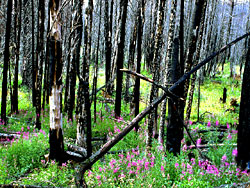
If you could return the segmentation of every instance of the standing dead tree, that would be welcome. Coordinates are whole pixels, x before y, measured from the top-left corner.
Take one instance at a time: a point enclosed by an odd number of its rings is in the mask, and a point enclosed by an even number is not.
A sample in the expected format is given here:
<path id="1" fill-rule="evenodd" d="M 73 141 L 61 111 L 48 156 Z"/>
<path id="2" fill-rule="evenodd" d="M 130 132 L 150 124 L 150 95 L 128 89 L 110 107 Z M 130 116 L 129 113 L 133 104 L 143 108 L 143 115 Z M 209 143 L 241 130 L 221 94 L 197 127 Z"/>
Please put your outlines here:
<path id="1" fill-rule="evenodd" d="M 12 8 L 12 0 L 8 0 L 7 9 L 7 18 L 6 25 L 5 40 L 4 57 L 3 75 L 2 88 L 2 96 L 1 113 L 1 122 L 4 124 L 6 124 L 7 120 L 6 113 L 6 107 L 7 89 L 7 76 L 9 64 L 10 55 L 9 51 L 10 37 L 11 26 Z"/>

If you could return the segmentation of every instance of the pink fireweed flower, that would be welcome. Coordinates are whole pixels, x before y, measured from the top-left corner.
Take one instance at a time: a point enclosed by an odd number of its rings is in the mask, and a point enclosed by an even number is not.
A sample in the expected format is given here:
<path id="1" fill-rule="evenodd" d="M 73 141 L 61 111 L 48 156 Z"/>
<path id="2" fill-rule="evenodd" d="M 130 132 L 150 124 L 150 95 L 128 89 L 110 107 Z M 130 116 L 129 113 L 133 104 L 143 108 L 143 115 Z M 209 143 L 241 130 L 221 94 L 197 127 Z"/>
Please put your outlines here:
<path id="1" fill-rule="evenodd" d="M 124 120 L 123 119 L 122 117 L 121 117 L 119 117 L 117 121 L 118 123 Z"/>
<path id="2" fill-rule="evenodd" d="M 185 169 L 186 166 L 185 163 L 182 163 L 182 167 Z"/>
<path id="3" fill-rule="evenodd" d="M 182 150 L 185 151 L 187 150 L 187 146 L 188 145 L 184 144 Z"/>
<path id="4" fill-rule="evenodd" d="M 230 126 L 227 122 L 227 129 L 230 129 Z"/>
<path id="5" fill-rule="evenodd" d="M 113 170 L 114 173 L 119 172 L 117 171 L 121 168 L 118 167 Z"/>
<path id="6" fill-rule="evenodd" d="M 191 159 L 192 165 L 193 165 L 197 164 L 195 162 L 195 158 L 193 158 Z"/>
<path id="7" fill-rule="evenodd" d="M 145 162 L 145 165 L 144 166 L 147 171 L 149 168 L 149 162 Z"/>
<path id="8" fill-rule="evenodd" d="M 135 173 L 135 172 L 131 170 L 130 169 L 129 174 L 131 174 Z"/>
<path id="9" fill-rule="evenodd" d="M 137 166 L 137 163 L 133 161 L 132 164 L 132 166 Z"/>
<path id="10" fill-rule="evenodd" d="M 219 125 L 219 121 L 217 120 L 215 125 L 218 126 Z"/>
<path id="11" fill-rule="evenodd" d="M 192 125 L 193 122 L 190 120 L 189 121 L 189 125 Z"/>
<path id="12" fill-rule="evenodd" d="M 24 131 L 24 127 L 22 127 L 21 129 L 22 133 Z"/>
<path id="13" fill-rule="evenodd" d="M 201 144 L 201 138 L 197 139 L 197 140 L 196 144 L 199 145 Z"/>
<path id="14" fill-rule="evenodd" d="M 123 158 L 125 156 L 122 154 L 117 155 L 121 158 Z"/>
<path id="15" fill-rule="evenodd" d="M 67 167 L 67 163 L 62 163 L 62 167 Z"/>
<path id="16" fill-rule="evenodd" d="M 175 168 L 179 167 L 179 164 L 177 163 L 175 163 Z"/>
<path id="17" fill-rule="evenodd" d="M 164 172 L 164 168 L 165 167 L 161 166 L 161 171 Z"/>
<path id="18" fill-rule="evenodd" d="M 234 134 L 237 134 L 239 132 L 236 130 L 232 130 L 233 135 Z"/>
<path id="19" fill-rule="evenodd" d="M 152 160 L 151 165 L 152 168 L 154 166 L 154 162 Z"/>
<path id="20" fill-rule="evenodd" d="M 192 166 L 191 165 L 187 163 L 187 169 L 192 169 Z"/>
<path id="21" fill-rule="evenodd" d="M 211 123 L 210 120 L 207 124 L 207 127 L 211 127 Z"/>
<path id="22" fill-rule="evenodd" d="M 93 174 L 92 171 L 89 170 L 88 172 L 88 176 L 91 176 Z"/>
<path id="23" fill-rule="evenodd" d="M 228 140 L 231 140 L 232 138 L 231 134 L 229 133 L 227 137 Z"/>
<path id="24" fill-rule="evenodd" d="M 221 160 L 224 162 L 226 161 L 227 157 L 225 154 L 223 155 Z"/>
<path id="25" fill-rule="evenodd" d="M 101 178 L 102 177 L 98 175 L 97 174 L 96 179 L 100 180 Z"/>
<path id="26" fill-rule="evenodd" d="M 237 157 L 238 153 L 237 148 L 235 149 L 233 149 L 232 154 L 233 156 Z"/>

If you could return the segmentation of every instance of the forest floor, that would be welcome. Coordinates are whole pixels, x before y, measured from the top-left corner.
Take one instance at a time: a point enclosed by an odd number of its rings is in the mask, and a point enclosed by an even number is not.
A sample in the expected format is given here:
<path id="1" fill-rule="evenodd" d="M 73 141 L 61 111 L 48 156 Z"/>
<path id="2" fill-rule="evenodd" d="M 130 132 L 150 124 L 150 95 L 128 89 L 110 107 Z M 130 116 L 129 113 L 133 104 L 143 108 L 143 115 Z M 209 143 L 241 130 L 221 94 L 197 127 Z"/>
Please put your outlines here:
<path id="1" fill-rule="evenodd" d="M 170 154 L 165 152 L 165 148 L 156 141 L 155 139 L 151 153 L 145 153 L 146 139 L 146 126 L 147 122 L 145 119 L 140 122 L 140 129 L 138 133 L 131 131 L 125 138 L 112 148 L 113 153 L 107 154 L 104 158 L 93 165 L 92 169 L 85 173 L 85 178 L 89 187 L 202 187 L 216 187 L 227 184 L 227 187 L 232 187 L 239 183 L 248 182 L 249 178 L 248 173 L 237 168 L 235 161 L 237 154 L 237 149 L 236 145 L 237 137 L 237 129 L 239 113 L 239 107 L 230 105 L 234 100 L 239 105 L 241 90 L 241 79 L 238 77 L 230 78 L 229 71 L 229 65 L 227 65 L 223 73 L 221 71 L 213 78 L 206 78 L 201 86 L 201 96 L 200 115 L 199 122 L 197 122 L 197 88 L 195 91 L 191 117 L 188 123 L 188 126 L 193 137 L 204 154 L 210 159 L 209 161 L 201 158 L 196 149 L 189 145 L 190 142 L 185 131 L 185 136 L 182 142 L 182 150 L 179 156 L 175 157 Z M 48 133 L 49 133 L 49 109 L 48 105 L 41 113 L 42 129 L 38 131 L 34 129 L 35 115 L 35 110 L 30 102 L 31 93 L 26 89 L 21 87 L 19 91 L 19 114 L 9 114 L 9 121 L 7 126 L 0 125 L 0 133 L 13 134 L 17 136 L 10 139 L 2 139 L 0 142 L 0 184 L 14 184 L 63 187 L 75 186 L 75 162 L 64 163 L 62 166 L 58 167 L 55 161 L 47 161 L 45 155 L 49 153 Z M 107 137 L 108 140 L 120 132 L 133 117 L 130 112 L 129 103 L 123 102 L 122 109 L 122 117 L 118 120 L 114 120 L 114 104 L 101 103 L 101 99 L 97 105 L 97 119 L 96 123 L 92 122 L 94 137 Z M 64 142 L 74 142 L 76 135 L 76 124 L 75 119 L 69 122 L 65 115 L 63 119 Z M 150 89 L 150 85 L 142 80 L 141 93 L 141 111 L 146 107 Z M 224 105 L 220 99 L 223 95 L 223 88 L 227 88 L 227 101 Z M 104 142 L 94 142 L 94 151 L 102 146 Z M 101 86 L 104 79 L 99 79 L 98 85 Z M 99 100 L 103 97 L 100 92 L 97 96 Z M 104 72 L 100 71 L 98 76 L 104 76 Z M 8 111 L 10 111 L 10 102 L 8 102 Z"/>

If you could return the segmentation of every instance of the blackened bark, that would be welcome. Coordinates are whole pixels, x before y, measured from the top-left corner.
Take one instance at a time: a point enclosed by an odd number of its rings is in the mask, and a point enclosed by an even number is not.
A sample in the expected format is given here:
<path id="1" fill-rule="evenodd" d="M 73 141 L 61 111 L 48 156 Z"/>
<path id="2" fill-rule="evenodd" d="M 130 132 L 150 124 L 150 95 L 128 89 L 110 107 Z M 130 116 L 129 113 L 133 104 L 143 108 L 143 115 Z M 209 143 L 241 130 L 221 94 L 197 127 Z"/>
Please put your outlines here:
<path id="1" fill-rule="evenodd" d="M 164 87 L 167 87 L 167 84 L 171 82 L 171 75 L 173 70 L 172 69 L 172 61 L 171 59 L 173 47 L 174 35 L 175 24 L 176 16 L 177 0 L 173 0 L 171 6 L 171 13 L 169 23 L 168 42 L 166 57 L 165 62 L 166 60 L 166 66 L 164 78 Z M 162 104 L 161 107 L 160 125 L 159 132 L 159 142 L 162 143 L 163 143 L 164 134 L 165 122 L 166 112 L 166 108 L 167 100 L 165 99 Z"/>
<path id="2" fill-rule="evenodd" d="M 111 80 L 111 62 L 112 44 L 111 40 L 112 34 L 112 21 L 113 11 L 111 12 L 110 10 L 110 16 L 109 14 L 109 1 L 105 1 L 104 19 L 104 26 L 105 44 L 105 57 L 106 63 L 105 70 L 105 74 L 106 92 L 109 94 L 111 94 L 111 91 L 110 84 L 107 83 Z M 113 5 L 111 2 L 111 7 L 110 9 L 112 9 Z M 113 0 L 112 1 L 113 3 Z"/>
<path id="3" fill-rule="evenodd" d="M 165 14 L 164 7 L 165 9 L 166 0 L 161 0 L 160 3 L 159 9 L 158 24 L 156 34 L 154 51 L 153 66 L 153 71 L 154 69 L 153 75 L 153 79 L 155 82 L 159 82 L 160 72 L 161 52 L 161 51 L 163 44 L 163 29 Z M 157 129 L 156 128 L 157 124 L 157 106 L 150 114 L 148 120 L 149 118 L 148 124 L 147 147 L 149 151 L 152 146 L 153 128 Z M 152 85 L 150 95 L 150 103 L 152 103 L 156 98 L 158 94 L 158 88 L 154 85 Z"/>
<path id="4" fill-rule="evenodd" d="M 92 137 L 91 116 L 90 106 L 89 91 L 89 68 L 90 64 L 91 42 L 92 21 L 93 5 L 93 1 L 89 0 L 87 9 L 86 10 L 85 28 L 84 33 L 84 43 L 85 53 L 83 59 L 83 63 L 82 78 L 80 78 L 79 89 L 79 96 L 80 115 L 79 120 L 77 126 L 77 144 L 82 147 L 86 147 L 87 144 L 87 154 L 88 158 L 91 155 L 92 151 L 91 139 Z M 85 143 L 85 139 L 84 141 L 85 133 L 85 128 L 86 130 L 86 146 Z M 82 14 L 82 10 L 80 13 Z"/>
<path id="5" fill-rule="evenodd" d="M 249 135 L 250 135 L 250 96 L 249 98 L 250 90 L 250 38 L 248 38 L 248 50 L 246 59 L 245 70 L 244 70 L 242 87 L 241 96 L 240 110 L 239 119 L 238 134 L 237 145 L 238 153 L 237 160 L 237 164 L 243 169 L 247 168 L 246 167 L 246 163 L 250 163 L 250 152 L 249 147 L 250 139 Z"/>
<path id="6" fill-rule="evenodd" d="M 16 13 L 15 18 L 17 26 L 16 26 L 18 30 L 17 33 L 16 43 L 17 47 L 16 49 L 15 68 L 14 80 L 13 89 L 13 98 L 12 96 L 13 102 L 13 112 L 18 113 L 18 74 L 19 64 L 20 46 L 21 31 L 21 27 L 22 9 L 22 0 L 19 0 L 19 19 L 17 16 L 17 12 L 18 8 L 17 4 L 17 0 L 15 0 L 15 5 Z"/>
<path id="7" fill-rule="evenodd" d="M 43 69 L 44 55 L 44 29 L 45 9 L 45 5 L 43 0 L 39 0 L 38 11 L 38 28 L 37 43 L 36 62 L 37 68 L 35 72 L 36 72 L 35 85 L 36 92 L 35 90 L 36 96 L 36 127 L 37 129 L 41 129 L 41 124 L 40 120 L 41 112 L 41 100 L 42 80 Z"/>
<path id="8" fill-rule="evenodd" d="M 97 90 L 97 81 L 99 65 L 98 61 L 99 59 L 99 54 L 100 42 L 101 26 L 102 10 L 101 12 L 102 6 L 102 0 L 100 0 L 99 3 L 99 12 L 100 16 L 99 18 L 98 33 L 97 44 L 96 51 L 95 68 L 93 82 L 93 90 L 92 94 L 94 99 L 94 121 L 96 124 L 96 112 L 97 114 L 96 110 L 97 106 L 96 100 Z"/>
<path id="9" fill-rule="evenodd" d="M 5 40 L 4 57 L 4 64 L 3 71 L 2 92 L 2 96 L 1 113 L 1 121 L 4 125 L 5 124 L 7 123 L 6 112 L 6 107 L 7 89 L 7 77 L 9 60 L 10 56 L 9 49 L 10 38 L 11 28 L 11 20 L 12 14 L 11 16 L 12 8 L 12 0 L 8 0 L 7 9 L 7 19 L 6 23 Z"/>
<path id="10" fill-rule="evenodd" d="M 199 31 L 202 15 L 202 11 L 204 4 L 205 0 L 196 0 L 195 5 L 195 9 L 192 16 L 192 22 L 189 33 L 190 34 L 189 38 L 189 40 L 190 38 L 188 47 L 186 60 L 185 64 L 186 68 L 186 72 L 188 72 L 190 71 L 192 66 L 193 66 L 193 56 L 196 50 L 196 45 L 198 38 Z M 186 99 L 189 87 L 189 85 L 190 79 L 188 78 L 185 83 L 184 94 L 184 99 Z"/>
<path id="11" fill-rule="evenodd" d="M 137 20 L 135 19 L 133 28 L 133 32 L 130 39 L 129 50 L 128 67 L 127 65 L 128 69 L 133 69 L 134 71 L 134 67 L 135 51 L 136 44 L 137 30 Z M 128 73 L 126 76 L 126 82 L 125 93 L 124 100 L 127 102 L 129 102 L 130 96 L 129 91 L 130 85 L 130 81 L 131 77 Z M 131 106 L 133 106 L 132 104 Z"/>
<path id="12" fill-rule="evenodd" d="M 141 71 L 142 47 L 142 40 L 143 32 L 144 18 L 145 4 L 144 0 L 140 0 L 142 1 L 139 1 L 138 20 L 138 24 L 137 41 L 137 60 L 136 71 L 139 75 Z M 139 113 L 140 93 L 140 79 L 137 77 L 135 81 L 134 94 L 135 112 L 135 118 Z M 140 130 L 139 129 L 138 123 L 135 124 L 136 131 Z"/>
<path id="13" fill-rule="evenodd" d="M 60 17 L 59 10 L 61 6 L 61 1 L 55 0 L 49 0 L 50 19 L 52 28 L 50 34 L 49 40 L 50 74 L 50 82 L 52 86 L 50 94 L 50 134 L 49 138 L 50 148 L 50 159 L 55 159 L 60 163 L 64 162 L 64 158 L 65 156 L 62 129 L 62 121 L 61 102 L 62 80 L 62 56 L 61 33 L 61 21 Z"/>
<path id="14" fill-rule="evenodd" d="M 168 151 L 173 152 L 175 156 L 176 155 L 180 153 L 181 143 L 182 138 L 183 140 L 183 124 L 180 120 L 178 111 L 175 108 L 175 103 L 178 103 L 178 101 L 170 100 L 168 100 L 168 118 L 169 120 L 167 126 L 167 142 L 166 146 Z M 175 83 L 181 76 L 180 71 L 180 65 L 178 61 L 179 51 L 179 43 L 178 38 L 174 40 L 172 65 L 171 70 L 172 68 L 171 75 L 171 83 Z M 179 90 L 178 89 L 173 92 L 177 95 L 181 94 Z"/>
<path id="15" fill-rule="evenodd" d="M 123 68 L 124 54 L 125 34 L 126 36 L 125 29 L 127 16 L 127 12 L 128 0 L 121 0 L 120 5 L 120 10 L 122 13 L 121 17 L 120 30 L 120 39 L 118 43 L 117 61 L 116 62 L 117 67 L 116 76 L 117 76 L 116 83 L 116 90 L 115 109 L 115 117 L 118 118 L 121 116 L 121 99 L 122 91 L 123 73 L 119 70 Z"/>
<path id="16" fill-rule="evenodd" d="M 47 38 L 46 45 L 45 59 L 44 76 L 43 93 L 43 99 L 42 108 L 45 109 L 45 103 L 48 104 L 49 104 L 49 94 L 51 86 L 49 80 L 50 73 L 49 72 L 50 67 L 49 62 L 49 41 Z M 48 15 L 47 32 L 47 36 L 49 35 L 50 25 L 50 19 L 49 12 L 48 10 Z"/>
<path id="17" fill-rule="evenodd" d="M 31 0 L 31 7 L 32 11 L 31 9 L 32 15 L 32 24 L 31 22 L 32 28 L 32 47 L 31 51 L 32 59 L 32 97 L 33 107 L 37 106 L 36 105 L 36 93 L 35 82 L 36 78 L 37 66 L 35 63 L 35 35 L 34 31 L 35 33 L 35 29 L 34 12 L 34 0 Z"/>
<path id="18" fill-rule="evenodd" d="M 194 66 L 196 66 L 198 64 L 200 57 L 201 50 L 202 46 L 203 37 L 204 25 L 206 10 L 207 5 L 207 1 L 205 0 L 204 3 L 204 7 L 203 5 L 202 12 L 201 27 L 199 33 L 199 38 L 197 46 L 195 58 L 194 62 Z M 187 107 L 186 120 L 187 122 L 190 118 L 191 112 L 193 100 L 193 96 L 195 87 L 195 83 L 197 76 L 197 72 L 193 74 L 193 76 L 191 80 L 191 87 L 189 93 L 189 98 Z"/>
<path id="19" fill-rule="evenodd" d="M 225 87 L 223 90 L 223 103 L 226 103 L 227 95 L 227 89 Z"/>

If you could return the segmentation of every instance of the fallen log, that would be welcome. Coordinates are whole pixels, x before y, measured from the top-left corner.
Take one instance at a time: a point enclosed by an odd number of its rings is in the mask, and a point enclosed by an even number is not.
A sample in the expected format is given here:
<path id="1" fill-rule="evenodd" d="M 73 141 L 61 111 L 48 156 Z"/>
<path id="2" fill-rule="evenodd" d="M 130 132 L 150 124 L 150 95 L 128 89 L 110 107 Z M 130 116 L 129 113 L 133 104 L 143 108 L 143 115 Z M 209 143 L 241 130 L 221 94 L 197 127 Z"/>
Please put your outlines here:
<path id="1" fill-rule="evenodd" d="M 70 144 L 67 144 L 68 150 L 79 154 L 83 157 L 87 157 L 87 150 L 84 148 Z"/>
<path id="2" fill-rule="evenodd" d="M 196 131 L 199 133 L 205 133 L 210 132 L 213 131 L 211 132 L 216 131 L 221 132 L 225 132 L 229 129 L 222 129 L 218 128 L 220 129 L 215 129 L 203 130 Z"/>
<path id="3" fill-rule="evenodd" d="M 0 139 L 3 139 L 7 140 L 7 139 L 11 140 L 16 138 L 20 138 L 20 135 L 18 134 L 12 134 L 0 133 Z"/>
<path id="4" fill-rule="evenodd" d="M 227 146 L 235 146 L 236 148 L 237 144 L 226 144 L 228 145 L 224 144 L 209 144 L 207 145 L 197 145 L 198 148 L 203 149 L 213 147 L 215 147 L 220 146 L 218 147 Z M 189 145 L 191 146 L 187 146 L 187 149 L 193 149 L 197 148 L 193 145 Z"/>
<path id="5" fill-rule="evenodd" d="M 29 185 L 15 184 L 8 184 L 4 185 L 0 185 L 0 188 L 58 188 L 60 187 L 50 186 L 43 186 L 33 185 Z"/>

